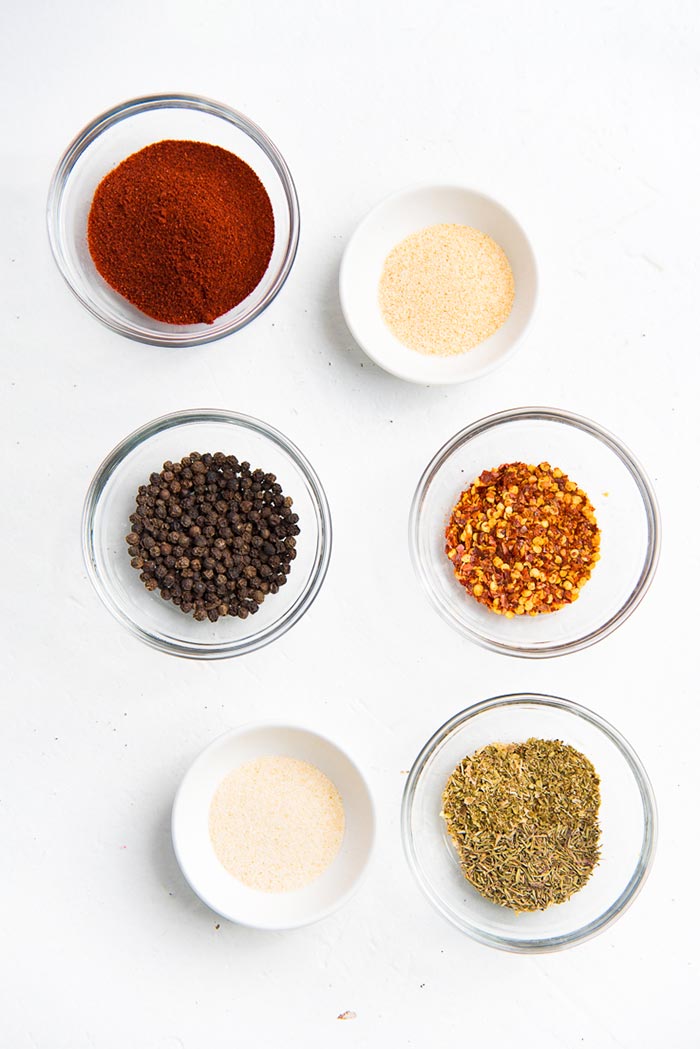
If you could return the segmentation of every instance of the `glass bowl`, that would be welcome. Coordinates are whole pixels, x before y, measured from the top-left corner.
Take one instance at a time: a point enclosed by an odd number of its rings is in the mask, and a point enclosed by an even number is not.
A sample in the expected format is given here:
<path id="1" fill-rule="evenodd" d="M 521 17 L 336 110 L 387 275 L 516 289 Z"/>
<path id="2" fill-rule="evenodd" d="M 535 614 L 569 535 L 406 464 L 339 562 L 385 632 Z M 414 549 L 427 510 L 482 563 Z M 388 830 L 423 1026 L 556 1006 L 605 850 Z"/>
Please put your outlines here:
<path id="1" fill-rule="evenodd" d="M 103 461 L 87 493 L 83 515 L 83 552 L 88 574 L 103 603 L 129 631 L 153 647 L 172 654 L 197 658 L 221 658 L 244 655 L 280 637 L 304 615 L 318 594 L 326 574 L 330 556 L 332 532 L 329 506 L 319 479 L 304 455 L 281 432 L 254 418 L 222 410 L 189 410 L 157 418 L 125 438 Z M 194 450 L 201 453 L 221 451 L 276 475 L 285 495 L 291 496 L 299 521 L 298 551 L 286 583 L 277 594 L 269 594 L 256 613 L 243 620 L 227 616 L 214 623 L 197 621 L 160 597 L 158 591 L 148 592 L 131 563 L 125 538 L 131 528 L 128 517 L 134 512 L 137 489 L 168 460 L 177 461 Z"/>
<path id="2" fill-rule="evenodd" d="M 561 410 L 545 408 L 520 408 L 495 414 L 471 424 L 448 441 L 433 458 L 420 479 L 410 511 L 409 544 L 414 569 L 433 606 L 448 623 L 471 640 L 491 650 L 515 656 L 536 657 L 556 656 L 583 649 L 611 633 L 633 612 L 649 588 L 656 569 L 660 546 L 660 522 L 656 498 L 646 474 L 629 450 L 610 433 L 588 419 Z M 485 470 L 513 461 L 538 464 L 544 460 L 559 468 L 587 493 L 594 507 L 601 534 L 600 558 L 576 602 L 553 613 L 510 618 L 495 614 L 467 594 L 454 575 L 452 565 L 445 553 L 445 528 L 461 492 Z"/>
<path id="3" fill-rule="evenodd" d="M 124 103 L 94 119 L 70 144 L 56 168 L 50 187 L 47 206 L 47 225 L 52 252 L 60 271 L 73 293 L 92 315 L 114 331 L 138 341 L 161 346 L 192 346 L 212 342 L 242 328 L 266 308 L 283 286 L 295 258 L 299 234 L 299 206 L 295 187 L 284 159 L 265 133 L 244 115 L 218 102 L 190 95 L 149 96 Z M 150 318 L 113 290 L 100 276 L 89 253 L 86 236 L 87 220 L 95 189 L 104 176 L 128 156 L 150 144 L 167 138 L 203 141 L 229 150 L 251 166 L 262 182 L 270 198 L 274 214 L 275 234 L 273 253 L 265 275 L 253 292 L 233 309 L 215 320 L 213 324 L 171 325 Z"/>
<path id="4" fill-rule="evenodd" d="M 550 696 L 524 694 L 498 697 L 477 704 L 454 716 L 427 742 L 410 771 L 405 788 L 402 809 L 402 836 L 408 864 L 429 901 L 453 924 L 479 942 L 512 952 L 535 953 L 564 949 L 594 936 L 618 918 L 634 899 L 646 879 L 654 854 L 656 835 L 656 808 L 652 789 L 643 766 L 625 739 L 609 724 L 588 709 L 566 700 Z M 517 914 L 484 898 L 465 880 L 441 815 L 441 795 L 449 777 L 464 757 L 493 742 L 522 742 L 531 737 L 562 740 L 590 758 L 600 778 L 601 801 L 600 816 L 602 858 L 586 885 L 566 902 L 541 911 Z"/>

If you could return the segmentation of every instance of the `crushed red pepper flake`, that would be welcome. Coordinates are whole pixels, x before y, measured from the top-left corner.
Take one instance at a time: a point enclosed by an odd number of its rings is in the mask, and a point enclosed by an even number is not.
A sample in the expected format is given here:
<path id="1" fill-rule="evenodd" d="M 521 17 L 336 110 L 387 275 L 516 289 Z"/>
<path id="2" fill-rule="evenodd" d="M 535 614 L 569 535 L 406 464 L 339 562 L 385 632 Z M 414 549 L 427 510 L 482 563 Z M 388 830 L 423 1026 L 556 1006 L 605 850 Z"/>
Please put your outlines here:
<path id="1" fill-rule="evenodd" d="M 600 556 L 600 533 L 589 497 L 562 470 L 544 462 L 536 466 L 514 461 L 483 472 L 461 495 L 453 510 L 446 531 L 446 553 L 453 565 L 456 578 L 470 595 L 494 612 L 510 618 L 522 614 L 534 615 L 556 611 L 575 601 Z"/>

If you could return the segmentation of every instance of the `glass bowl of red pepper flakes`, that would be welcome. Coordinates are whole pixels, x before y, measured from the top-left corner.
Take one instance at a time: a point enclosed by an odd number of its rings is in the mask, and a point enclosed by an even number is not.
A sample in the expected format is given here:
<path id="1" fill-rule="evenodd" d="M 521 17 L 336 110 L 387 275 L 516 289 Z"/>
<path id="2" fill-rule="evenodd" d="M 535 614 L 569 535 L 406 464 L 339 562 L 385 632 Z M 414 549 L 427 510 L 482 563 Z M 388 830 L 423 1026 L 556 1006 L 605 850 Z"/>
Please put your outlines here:
<path id="1" fill-rule="evenodd" d="M 55 171 L 48 195 L 47 220 L 50 244 L 57 266 L 74 295 L 92 315 L 112 330 L 137 341 L 165 347 L 192 346 L 212 342 L 241 329 L 263 311 L 279 293 L 293 265 L 299 238 L 299 207 L 295 186 L 286 162 L 266 133 L 241 113 L 215 101 L 188 95 L 149 96 L 124 103 L 97 117 L 68 146 Z M 116 290 L 120 283 L 99 272 L 87 237 L 91 208 L 98 185 L 127 159 L 157 144 L 164 147 L 183 145 L 224 150 L 257 182 L 256 175 L 269 199 L 268 226 L 274 225 L 274 238 L 268 227 L 266 254 L 252 281 L 240 291 L 246 296 L 238 302 L 235 293 L 230 301 L 237 303 L 214 319 L 204 307 L 201 322 L 192 322 L 186 312 L 165 310 L 164 316 L 178 318 L 173 324 L 149 314 Z M 201 282 L 199 260 L 195 254 L 200 236 L 211 247 L 211 235 L 225 243 L 229 231 L 221 231 L 219 223 L 238 221 L 235 207 L 227 212 L 228 196 L 220 214 L 204 208 L 204 226 L 192 230 L 192 243 L 182 243 L 180 254 L 164 261 L 173 282 L 190 280 L 194 297 L 211 295 L 205 276 Z M 165 184 L 162 215 L 169 220 L 179 190 L 175 173 L 171 185 Z M 115 245 L 105 243 L 105 262 L 122 266 Z M 146 303 L 149 277 L 137 268 L 128 277 L 130 282 L 141 280 Z M 248 265 L 248 239 L 245 248 L 234 255 L 243 267 Z M 197 178 L 207 176 L 194 172 L 192 196 L 197 197 Z M 212 281 L 218 279 L 212 256 L 209 266 Z M 194 161 L 185 156 L 181 159 L 187 172 Z M 181 223 L 173 235 L 183 238 Z M 179 186 L 180 201 L 189 199 Z M 102 230 L 110 228 L 109 213 Z M 219 190 L 207 189 L 214 197 Z M 130 261 L 124 251 L 125 266 Z"/>
<path id="2" fill-rule="evenodd" d="M 654 491 L 640 463 L 616 437 L 592 421 L 555 408 L 521 408 L 495 414 L 471 424 L 451 438 L 433 458 L 420 479 L 410 512 L 409 543 L 414 567 L 425 592 L 440 615 L 459 633 L 488 649 L 508 655 L 537 658 L 561 655 L 588 647 L 612 632 L 631 615 L 649 589 L 657 565 L 660 547 L 660 519 Z M 448 555 L 446 534 L 453 510 L 465 490 L 486 471 L 497 471 L 502 464 L 547 464 L 568 476 L 580 495 L 590 499 L 599 530 L 597 558 L 575 601 L 547 614 L 497 614 L 464 588 Z"/>

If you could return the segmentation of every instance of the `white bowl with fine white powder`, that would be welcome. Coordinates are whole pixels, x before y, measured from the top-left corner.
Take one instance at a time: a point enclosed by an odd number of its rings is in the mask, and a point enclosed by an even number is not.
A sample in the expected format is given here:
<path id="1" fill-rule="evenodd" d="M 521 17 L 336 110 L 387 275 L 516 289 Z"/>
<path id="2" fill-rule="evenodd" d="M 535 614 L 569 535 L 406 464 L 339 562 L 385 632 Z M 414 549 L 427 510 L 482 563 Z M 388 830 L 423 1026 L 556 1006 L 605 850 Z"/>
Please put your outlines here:
<path id="1" fill-rule="evenodd" d="M 370 855 L 374 837 L 374 808 L 366 781 L 353 761 L 333 742 L 307 729 L 286 724 L 262 723 L 235 729 L 218 738 L 200 754 L 186 774 L 176 796 L 172 816 L 172 837 L 176 856 L 184 876 L 197 895 L 218 914 L 237 923 L 263 929 L 288 929 L 310 924 L 332 913 L 348 899 L 359 883 Z"/>
<path id="2" fill-rule="evenodd" d="M 339 283 L 340 302 L 347 325 L 358 344 L 382 368 L 400 378 L 425 385 L 454 384 L 478 378 L 504 363 L 520 347 L 533 316 L 537 297 L 537 271 L 534 253 L 524 230 L 509 211 L 487 195 L 456 185 L 422 185 L 393 194 L 374 208 L 359 225 L 348 244 L 341 265 Z"/>

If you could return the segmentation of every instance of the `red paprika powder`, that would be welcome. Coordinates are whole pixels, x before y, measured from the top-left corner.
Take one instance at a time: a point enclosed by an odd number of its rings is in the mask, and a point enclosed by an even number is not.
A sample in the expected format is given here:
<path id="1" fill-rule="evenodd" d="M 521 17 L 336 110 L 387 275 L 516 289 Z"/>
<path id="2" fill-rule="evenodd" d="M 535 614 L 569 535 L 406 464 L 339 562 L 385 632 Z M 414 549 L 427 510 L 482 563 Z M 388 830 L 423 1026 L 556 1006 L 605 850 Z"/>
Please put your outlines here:
<path id="1" fill-rule="evenodd" d="M 87 225 L 88 248 L 98 271 L 111 287 L 149 317 L 172 324 L 210 323 L 242 302 L 259 284 L 269 264 L 274 242 L 274 217 L 270 199 L 261 181 L 249 165 L 226 149 L 198 141 L 165 140 L 148 146 L 127 158 L 102 180 L 94 194 Z"/>

